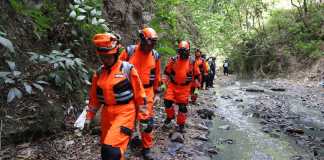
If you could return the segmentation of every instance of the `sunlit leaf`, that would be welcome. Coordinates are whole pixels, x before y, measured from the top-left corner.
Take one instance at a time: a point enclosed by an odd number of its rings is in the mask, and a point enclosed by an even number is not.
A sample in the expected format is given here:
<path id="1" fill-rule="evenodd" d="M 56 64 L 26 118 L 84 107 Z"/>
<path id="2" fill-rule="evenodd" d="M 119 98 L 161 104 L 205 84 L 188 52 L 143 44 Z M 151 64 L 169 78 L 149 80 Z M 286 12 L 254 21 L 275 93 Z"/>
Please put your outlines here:
<path id="1" fill-rule="evenodd" d="M 10 103 L 16 96 L 14 88 L 11 88 L 8 93 L 7 98 L 7 102 Z"/>
<path id="2" fill-rule="evenodd" d="M 87 17 L 83 15 L 79 15 L 79 17 L 78 15 L 76 19 L 79 21 L 81 21 L 85 19 Z"/>
<path id="3" fill-rule="evenodd" d="M 15 62 L 10 61 L 6 60 L 6 62 L 8 65 L 11 71 L 14 71 L 16 69 L 16 65 Z"/>
<path id="4" fill-rule="evenodd" d="M 15 81 L 13 79 L 9 78 L 5 78 L 5 83 L 8 84 L 15 84 Z"/>
<path id="5" fill-rule="evenodd" d="M 0 44 L 7 48 L 7 50 L 8 48 L 10 52 L 15 52 L 13 45 L 11 41 L 1 36 L 0 37 Z"/>
<path id="6" fill-rule="evenodd" d="M 3 78 L 8 77 L 6 76 L 10 74 L 10 72 L 0 72 L 0 78 Z"/>
<path id="7" fill-rule="evenodd" d="M 44 88 L 40 85 L 36 83 L 31 84 L 36 88 L 38 89 L 42 92 L 43 92 Z"/>
<path id="8" fill-rule="evenodd" d="M 69 17 L 74 18 L 77 16 L 76 12 L 73 10 L 72 10 L 69 15 Z"/>
<path id="9" fill-rule="evenodd" d="M 32 89 L 31 85 L 27 84 L 29 83 L 24 82 L 23 84 L 27 93 L 30 94 L 32 93 Z"/>

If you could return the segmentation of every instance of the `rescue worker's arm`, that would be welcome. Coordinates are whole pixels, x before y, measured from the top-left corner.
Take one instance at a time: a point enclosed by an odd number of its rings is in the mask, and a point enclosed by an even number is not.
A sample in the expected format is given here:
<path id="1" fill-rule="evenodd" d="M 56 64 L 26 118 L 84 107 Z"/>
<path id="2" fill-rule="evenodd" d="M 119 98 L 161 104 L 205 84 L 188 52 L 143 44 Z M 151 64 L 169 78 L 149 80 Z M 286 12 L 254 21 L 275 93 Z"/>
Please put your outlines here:
<path id="1" fill-rule="evenodd" d="M 170 59 L 165 67 L 164 74 L 168 76 L 168 79 L 171 73 L 171 71 L 172 67 L 171 69 L 172 64 L 171 66 L 172 60 Z"/>
<path id="2" fill-rule="evenodd" d="M 199 87 L 201 80 L 201 76 L 202 78 L 199 67 L 198 65 L 194 65 L 193 71 L 194 75 L 193 81 L 195 81 L 192 83 L 196 83 L 197 87 Z"/>
<path id="3" fill-rule="evenodd" d="M 100 104 L 97 97 L 97 83 L 99 76 L 95 73 L 92 78 L 92 82 L 89 92 L 89 103 L 87 112 L 86 117 L 87 120 L 92 120 L 94 117 L 97 111 L 100 107 Z"/>
<path id="4" fill-rule="evenodd" d="M 128 55 L 126 49 L 124 49 L 121 53 L 119 57 L 120 60 L 124 61 L 128 61 Z"/>
<path id="5" fill-rule="evenodd" d="M 155 76 L 154 87 L 153 85 L 154 91 L 155 93 L 159 93 L 160 91 L 159 86 L 160 88 L 161 82 L 161 60 L 159 59 L 157 60 L 156 61 L 156 65 Z"/>
<path id="6" fill-rule="evenodd" d="M 148 117 L 148 112 L 146 104 L 147 104 L 145 91 L 141 81 L 137 72 L 135 68 L 133 67 L 131 70 L 130 75 L 130 79 L 132 87 L 134 94 L 134 98 L 137 109 L 138 113 L 137 114 L 137 119 L 140 120 L 146 120 Z"/>
<path id="7" fill-rule="evenodd" d="M 198 81 L 201 82 L 202 80 L 202 75 L 201 77 L 202 72 L 201 74 L 199 67 L 200 66 L 199 61 L 195 61 L 194 70 L 195 75 L 197 73 L 199 73 L 198 77 Z M 196 71 L 197 70 L 199 71 Z M 195 78 L 196 80 L 196 77 Z"/>
<path id="8" fill-rule="evenodd" d="M 206 62 L 207 61 L 203 61 L 202 65 L 203 64 L 204 75 L 207 76 L 208 74 L 208 68 Z"/>

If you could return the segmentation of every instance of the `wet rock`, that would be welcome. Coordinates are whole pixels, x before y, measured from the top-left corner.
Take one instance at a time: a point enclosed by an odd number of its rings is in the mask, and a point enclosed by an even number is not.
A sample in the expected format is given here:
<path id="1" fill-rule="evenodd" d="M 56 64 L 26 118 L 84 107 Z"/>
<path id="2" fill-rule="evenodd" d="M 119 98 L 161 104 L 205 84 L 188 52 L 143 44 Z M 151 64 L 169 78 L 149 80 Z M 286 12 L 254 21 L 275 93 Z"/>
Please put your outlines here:
<path id="1" fill-rule="evenodd" d="M 174 142 L 183 143 L 184 141 L 184 135 L 178 132 L 172 132 L 174 133 L 170 133 L 169 137 L 172 142 Z"/>
<path id="2" fill-rule="evenodd" d="M 176 142 L 172 142 L 168 145 L 168 149 L 167 150 L 170 155 L 175 156 L 177 151 L 179 151 L 184 145 L 181 143 Z"/>
<path id="3" fill-rule="evenodd" d="M 206 134 L 202 134 L 204 135 L 199 135 L 193 138 L 203 141 L 208 141 L 208 136 L 207 138 Z"/>
<path id="4" fill-rule="evenodd" d="M 226 99 L 232 99 L 232 97 L 228 95 L 222 95 L 221 98 Z"/>
<path id="5" fill-rule="evenodd" d="M 264 90 L 259 88 L 248 88 L 246 89 L 245 90 L 245 91 L 250 92 L 264 92 Z"/>
<path id="6" fill-rule="evenodd" d="M 225 140 L 221 140 L 221 144 L 233 144 L 234 142 L 234 140 L 230 139 L 223 139 Z"/>
<path id="7" fill-rule="evenodd" d="M 209 130 L 208 127 L 202 124 L 199 124 L 195 126 L 196 129 L 201 130 Z"/>
<path id="8" fill-rule="evenodd" d="M 286 129 L 286 132 L 292 134 L 296 133 L 297 134 L 304 134 L 304 130 L 300 128 L 294 128 L 290 127 Z"/>
<path id="9" fill-rule="evenodd" d="M 243 99 L 235 99 L 236 102 L 243 102 Z"/>
<path id="10" fill-rule="evenodd" d="M 212 146 L 214 147 L 209 147 L 207 151 L 209 153 L 214 155 L 218 154 L 219 151 L 220 150 L 215 147 L 217 146 Z"/>
<path id="11" fill-rule="evenodd" d="M 282 92 L 287 90 L 284 88 L 272 88 L 270 90 L 275 91 L 279 91 Z"/>
<path id="12" fill-rule="evenodd" d="M 305 159 L 301 156 L 298 155 L 291 157 L 290 156 L 289 160 L 303 160 Z"/>
<path id="13" fill-rule="evenodd" d="M 271 128 L 268 126 L 264 126 L 263 128 L 262 126 L 262 131 L 266 133 L 268 133 L 272 132 L 272 128 Z"/>
<path id="14" fill-rule="evenodd" d="M 207 119 L 207 118 L 211 120 L 214 116 L 215 116 L 214 111 L 207 109 L 200 109 L 198 110 L 197 111 L 198 115 L 203 119 Z"/>
<path id="15" fill-rule="evenodd" d="M 217 127 L 220 129 L 227 130 L 231 129 L 230 128 L 230 126 L 228 125 L 225 125 Z"/>
<path id="16" fill-rule="evenodd" d="M 254 112 L 254 114 L 253 112 L 251 116 L 255 118 L 260 118 L 260 113 Z"/>

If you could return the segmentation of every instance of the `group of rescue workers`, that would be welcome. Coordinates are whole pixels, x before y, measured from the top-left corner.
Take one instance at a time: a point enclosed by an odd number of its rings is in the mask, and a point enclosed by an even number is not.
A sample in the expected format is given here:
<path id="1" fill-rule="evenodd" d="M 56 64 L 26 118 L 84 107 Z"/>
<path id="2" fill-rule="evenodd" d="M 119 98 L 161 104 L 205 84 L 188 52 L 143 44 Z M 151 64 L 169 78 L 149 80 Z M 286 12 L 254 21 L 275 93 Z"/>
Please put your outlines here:
<path id="1" fill-rule="evenodd" d="M 176 119 L 177 126 L 177 130 L 183 134 L 187 117 L 189 98 L 191 95 L 191 102 L 195 103 L 198 97 L 198 93 L 197 89 L 202 89 L 204 81 L 210 77 L 215 77 L 215 70 L 209 73 L 207 60 L 204 59 L 200 50 L 196 48 L 194 57 L 190 56 L 190 43 L 187 41 L 180 41 L 177 50 L 177 56 L 170 58 L 164 69 L 165 78 L 162 78 L 161 67 L 161 61 L 159 53 L 154 48 L 158 39 L 158 35 L 154 29 L 147 27 L 143 27 L 139 32 L 139 36 L 140 40 L 135 45 L 131 45 L 124 48 L 120 43 L 118 36 L 111 33 L 96 34 L 93 38 L 93 42 L 96 48 L 96 54 L 102 64 L 92 77 L 92 84 L 89 93 L 89 103 L 87 111 L 85 127 L 88 128 L 97 111 L 101 108 L 101 156 L 103 160 L 117 160 L 124 159 L 124 154 L 126 150 L 132 134 L 136 129 L 136 123 L 138 123 L 143 146 L 142 154 L 144 159 L 154 159 L 151 150 L 153 143 L 153 135 L 154 101 L 158 99 L 158 95 L 165 86 L 164 97 L 164 103 L 166 115 L 165 126 L 171 125 L 171 121 Z M 175 113 L 174 104 L 178 106 L 178 114 Z M 208 87 L 212 87 L 208 81 Z M 211 61 L 216 61 L 213 57 Z"/>

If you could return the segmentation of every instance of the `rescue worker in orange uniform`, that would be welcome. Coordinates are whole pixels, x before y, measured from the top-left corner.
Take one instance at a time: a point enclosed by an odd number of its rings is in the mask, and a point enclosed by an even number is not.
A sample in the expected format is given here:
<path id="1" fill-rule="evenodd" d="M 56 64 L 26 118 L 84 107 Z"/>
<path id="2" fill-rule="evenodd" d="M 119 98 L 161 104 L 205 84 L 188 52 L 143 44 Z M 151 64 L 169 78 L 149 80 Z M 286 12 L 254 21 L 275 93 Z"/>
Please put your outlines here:
<path id="1" fill-rule="evenodd" d="M 199 78 L 199 83 L 195 83 L 192 85 L 191 92 L 191 101 L 194 105 L 195 104 L 198 97 L 198 96 L 195 92 L 195 90 L 199 88 L 202 89 L 203 85 L 204 77 L 209 75 L 208 74 L 206 63 L 203 62 L 205 61 L 201 56 L 202 54 L 199 48 L 198 47 L 195 51 L 195 58 L 194 62 L 196 67 L 198 67 L 201 74 Z"/>
<path id="2" fill-rule="evenodd" d="M 200 72 L 198 68 L 194 65 L 194 61 L 192 57 L 190 57 L 190 46 L 189 42 L 185 41 L 181 41 L 178 46 L 177 52 L 177 56 L 170 58 L 165 68 L 164 72 L 168 77 L 169 79 L 166 91 L 165 90 L 164 99 L 165 110 L 167 117 L 165 121 L 165 125 L 168 125 L 175 117 L 175 111 L 173 106 L 174 102 L 179 107 L 176 121 L 178 125 L 178 132 L 184 132 L 184 126 L 186 121 L 187 105 L 189 101 L 190 91 L 192 83 L 199 78 Z"/>
<path id="3" fill-rule="evenodd" d="M 146 27 L 141 30 L 139 32 L 140 41 L 135 45 L 131 45 L 126 48 L 120 57 L 121 60 L 125 60 L 134 65 L 139 74 L 144 87 L 147 98 L 147 105 L 149 113 L 149 123 L 148 121 L 149 126 L 147 130 L 142 130 L 141 134 L 143 146 L 142 154 L 144 158 L 149 160 L 153 159 L 150 149 L 153 145 L 153 137 L 152 133 L 153 127 L 153 122 L 154 112 L 153 107 L 154 103 L 154 99 L 156 95 L 160 91 L 159 87 L 161 82 L 160 56 L 156 50 L 154 50 L 158 37 L 157 33 L 153 28 Z"/>
<path id="4" fill-rule="evenodd" d="M 92 84 L 89 93 L 89 105 L 86 116 L 86 128 L 88 128 L 91 121 L 94 117 L 97 111 L 102 107 L 101 114 L 101 155 L 103 160 L 117 160 L 124 159 L 124 155 L 131 135 L 134 130 L 135 124 L 135 120 L 138 119 L 142 122 L 140 126 L 144 127 L 148 125 L 143 122 L 148 119 L 148 113 L 146 105 L 147 101 L 144 89 L 136 69 L 129 62 L 123 62 L 118 59 L 119 53 L 119 46 L 115 35 L 108 33 L 96 34 L 93 39 L 93 42 L 96 47 L 96 54 L 99 56 L 100 60 L 103 64 L 94 74 L 92 78 Z"/>

